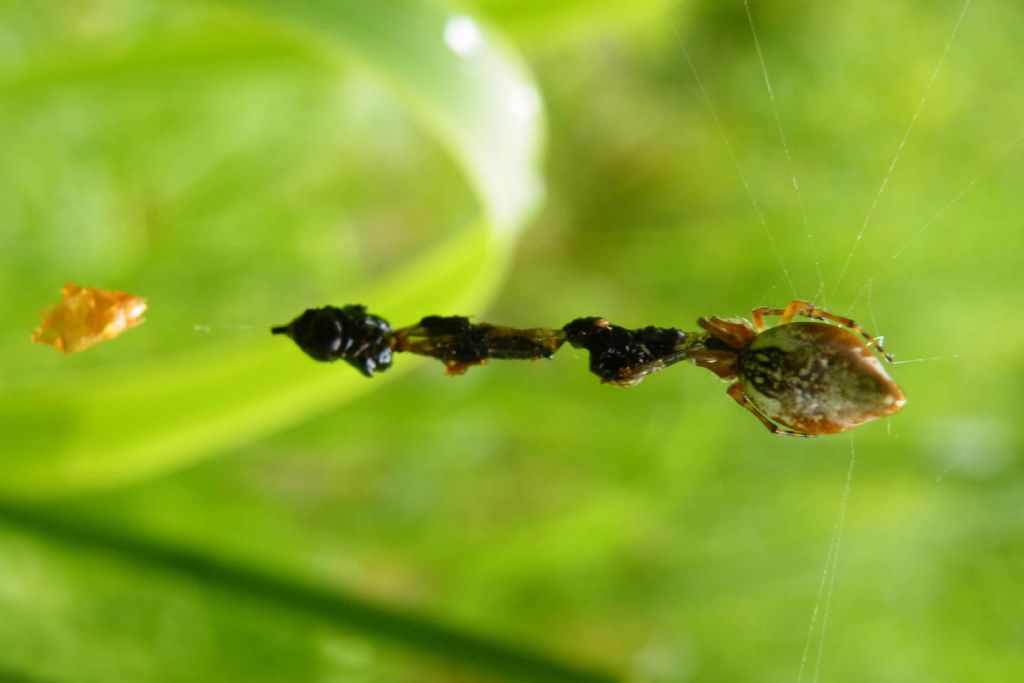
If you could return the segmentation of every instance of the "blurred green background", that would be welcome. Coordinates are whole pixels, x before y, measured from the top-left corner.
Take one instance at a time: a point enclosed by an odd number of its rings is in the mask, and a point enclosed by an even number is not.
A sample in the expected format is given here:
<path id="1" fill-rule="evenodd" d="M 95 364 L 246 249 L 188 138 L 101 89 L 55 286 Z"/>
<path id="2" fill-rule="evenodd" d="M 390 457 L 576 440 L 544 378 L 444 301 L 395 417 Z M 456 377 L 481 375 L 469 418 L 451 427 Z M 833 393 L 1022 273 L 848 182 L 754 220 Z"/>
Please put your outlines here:
<path id="1" fill-rule="evenodd" d="M 502 680 L 753 681 L 1009 681 L 1024 678 L 1024 468 L 1022 464 L 1024 233 L 1019 203 L 1024 174 L 1023 6 L 1009 0 L 973 3 L 921 103 L 963 7 L 960 0 L 844 3 L 750 2 L 800 189 L 796 193 L 742 1 L 481 0 L 456 6 L 423 0 L 183 3 L 110 0 L 0 3 L 0 681 L 481 681 Z M 346 366 L 318 365 L 265 330 L 314 305 L 361 303 L 400 326 L 427 314 L 464 314 L 515 326 L 559 326 L 579 315 L 600 315 L 624 326 L 693 326 L 698 315 L 745 315 L 753 306 L 782 306 L 795 295 L 860 321 L 906 363 L 891 369 L 910 399 L 904 412 L 846 435 L 807 441 L 772 437 L 706 371 L 678 365 L 630 390 L 602 386 L 586 370 L 586 355 L 566 348 L 552 362 L 492 364 L 452 380 L 437 363 L 399 356 L 394 371 L 368 382 Z M 114 341 L 68 358 L 27 339 L 65 281 L 134 292 L 150 298 L 149 322 Z M 920 112 L 875 210 L 870 208 L 919 104 Z M 709 109 L 685 56 L 690 55 L 714 109 Z"/>

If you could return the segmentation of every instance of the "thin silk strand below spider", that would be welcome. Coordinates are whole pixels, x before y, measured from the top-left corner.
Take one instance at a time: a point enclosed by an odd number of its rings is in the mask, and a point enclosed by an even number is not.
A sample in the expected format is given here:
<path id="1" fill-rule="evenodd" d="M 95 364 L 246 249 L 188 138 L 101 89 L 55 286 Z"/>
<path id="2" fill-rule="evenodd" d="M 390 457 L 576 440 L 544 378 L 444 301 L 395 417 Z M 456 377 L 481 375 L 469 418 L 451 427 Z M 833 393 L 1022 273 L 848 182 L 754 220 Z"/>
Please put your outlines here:
<path id="1" fill-rule="evenodd" d="M 408 327 L 392 329 L 389 323 L 358 305 L 309 309 L 287 325 L 272 327 L 272 333 L 288 335 L 309 356 L 324 363 L 342 359 L 368 377 L 391 368 L 394 353 L 404 352 L 433 357 L 443 362 L 449 375 L 459 375 L 492 359 L 550 359 L 565 343 L 589 351 L 591 371 L 605 383 L 631 387 L 650 375 L 683 360 L 707 369 L 731 384 L 726 393 L 755 416 L 774 434 L 807 437 L 838 433 L 899 411 L 905 403 L 904 393 L 886 372 L 878 356 L 893 362 L 881 345 L 854 321 L 821 310 L 806 301 L 794 300 L 784 309 L 757 308 L 750 318 L 699 318 L 697 332 L 650 326 L 638 329 L 623 328 L 598 317 L 577 318 L 561 328 L 517 328 L 471 322 L 469 318 L 457 316 L 429 316 Z M 779 324 L 768 328 L 764 317 L 779 316 Z M 793 322 L 797 315 L 814 321 Z"/>

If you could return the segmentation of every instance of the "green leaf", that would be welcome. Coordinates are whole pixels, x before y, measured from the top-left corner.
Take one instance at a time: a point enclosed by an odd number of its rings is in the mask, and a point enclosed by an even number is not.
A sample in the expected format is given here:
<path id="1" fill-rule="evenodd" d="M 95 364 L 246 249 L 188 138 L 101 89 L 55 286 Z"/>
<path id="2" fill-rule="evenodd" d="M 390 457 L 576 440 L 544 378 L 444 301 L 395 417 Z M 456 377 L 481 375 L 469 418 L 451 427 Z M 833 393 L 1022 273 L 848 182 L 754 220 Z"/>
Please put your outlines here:
<path id="1" fill-rule="evenodd" d="M 55 514 L 0 503 L 0 575 L 13 578 L 0 593 L 0 607 L 7 617 L 0 625 L 0 640 L 5 646 L 0 675 L 29 680 L 130 680 L 134 681 L 229 680 L 252 677 L 263 681 L 309 679 L 315 673 L 330 680 L 377 675 L 392 681 L 409 675 L 396 665 L 395 644 L 416 651 L 429 670 L 440 658 L 461 664 L 493 678 L 572 683 L 609 683 L 613 677 L 426 617 L 398 610 L 337 589 L 328 589 L 291 577 Z M 34 622 L 41 617 L 52 621 L 52 628 L 38 628 Z M 377 661 L 379 647 L 383 645 L 388 659 Z M 423 663 L 413 669 L 421 673 L 410 680 L 422 680 Z M 373 644 L 362 639 L 366 633 L 376 636 Z"/>
<path id="2" fill-rule="evenodd" d="M 476 0 L 475 5 L 495 21 L 504 30 L 521 40 L 541 40 L 550 44 L 564 44 L 571 41 L 580 41 L 611 32 L 617 32 L 627 27 L 633 27 L 639 32 L 651 32 L 651 27 L 671 23 L 678 3 L 671 0 L 635 0 L 631 3 L 612 0 Z"/>
<path id="3" fill-rule="evenodd" d="M 238 290 L 268 288 L 258 303 L 238 301 L 251 317 L 264 314 L 266 327 L 288 320 L 307 306 L 361 302 L 400 324 L 433 311 L 479 310 L 501 282 L 514 241 L 542 195 L 538 167 L 542 127 L 539 94 L 515 56 L 489 31 L 440 3 L 412 2 L 237 2 L 178 12 L 173 3 L 157 12 L 159 20 L 202 32 L 208 20 L 243 34 L 224 43 L 236 50 L 186 48 L 172 38 L 162 50 L 160 31 L 135 29 L 146 40 L 127 49 L 89 50 L 71 40 L 65 51 L 27 64 L 9 62 L 0 95 L 25 117 L 77 117 L 88 106 L 101 113 L 85 122 L 117 116 L 135 117 L 151 103 L 137 91 L 160 100 L 169 81 L 186 94 L 204 82 L 189 75 L 223 68 L 226 61 L 287 60 L 289 73 L 326 72 L 325 82 L 339 79 L 352 61 L 383 79 L 458 164 L 478 198 L 481 216 L 459 229 L 448 229 L 440 242 L 382 278 L 345 278 L 317 289 L 322 299 L 301 301 L 271 283 L 261 283 L 261 269 L 277 267 L 274 250 L 293 243 L 270 240 L 262 251 L 251 219 L 227 212 L 239 224 L 226 253 L 233 259 L 255 251 L 236 280 Z M 219 336 L 201 344 L 160 319 L 180 323 L 189 313 L 176 311 L 174 280 L 186 280 L 195 250 L 204 249 L 206 211 L 221 210 L 225 191 L 211 181 L 205 196 L 150 158 L 145 169 L 166 186 L 186 183 L 186 200 L 174 198 L 179 215 L 193 221 L 197 243 L 180 240 L 177 257 L 160 259 L 160 244 L 145 246 L 147 236 L 132 226 L 117 233 L 107 222 L 97 220 L 99 234 L 85 237 L 76 231 L 80 218 L 53 239 L 98 246 L 95 256 L 76 248 L 63 257 L 71 266 L 62 270 L 49 241 L 32 245 L 40 256 L 26 266 L 49 274 L 52 292 L 77 273 L 121 272 L 118 288 L 135 291 L 134 281 L 150 281 L 150 322 L 129 334 L 140 339 L 167 332 L 167 348 L 150 341 L 150 352 L 134 350 L 125 357 L 115 349 L 130 347 L 127 338 L 95 350 L 94 359 L 42 357 L 44 349 L 16 350 L 8 357 L 28 359 L 7 373 L 7 389 L 0 398 L 0 428 L 6 436 L 1 495 L 13 498 L 65 495 L 120 486 L 178 468 L 277 431 L 379 385 L 343 368 L 314 364 L 290 345 L 269 335 Z M 290 160 L 286 142 L 280 149 L 261 156 L 269 181 L 264 181 L 247 162 L 234 176 L 253 204 L 278 211 L 277 186 L 265 193 L 262 182 L 276 182 L 274 161 L 303 168 L 304 158 Z M 230 117 L 251 118 L 251 111 L 227 108 L 224 130 L 197 145 L 224 146 L 229 160 L 251 141 L 221 142 L 233 133 Z M 73 169 L 89 153 L 78 146 L 55 157 Z M 97 153 L 114 158 L 123 153 L 113 125 L 110 145 Z M 89 185 L 74 184 L 73 203 L 89 201 Z M 451 24 L 469 33 L 470 42 L 453 43 Z M 7 174 L 24 182 L 27 170 L 14 167 Z M 274 222 L 258 215 L 257 220 L 273 236 Z M 313 272 L 331 272 L 330 264 L 310 263 Z M 343 167 L 347 159 L 335 158 L 322 165 Z M 190 305 L 202 306 L 201 284 Z M 412 365 L 404 357 L 392 377 Z M 313 259 L 332 258 L 319 247 Z M 24 346 L 24 335 L 4 339 Z M 91 132 L 83 144 L 96 146 Z"/>

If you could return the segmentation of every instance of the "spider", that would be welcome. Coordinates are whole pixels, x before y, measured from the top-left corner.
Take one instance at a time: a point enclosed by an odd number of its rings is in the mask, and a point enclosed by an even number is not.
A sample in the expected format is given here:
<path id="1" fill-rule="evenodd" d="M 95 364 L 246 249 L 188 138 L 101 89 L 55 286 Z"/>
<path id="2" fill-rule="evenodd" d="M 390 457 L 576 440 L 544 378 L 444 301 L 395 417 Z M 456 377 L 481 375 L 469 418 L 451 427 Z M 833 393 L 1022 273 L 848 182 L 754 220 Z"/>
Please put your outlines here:
<path id="1" fill-rule="evenodd" d="M 845 431 L 871 420 L 893 414 L 901 409 L 906 401 L 903 391 L 888 375 L 874 352 L 893 362 L 880 343 L 852 320 L 828 313 L 805 301 L 794 300 L 784 309 L 757 308 L 752 311 L 752 323 L 744 319 L 700 318 L 697 323 L 710 335 L 704 349 L 693 356 L 693 362 L 732 382 L 727 391 L 728 395 L 758 418 L 771 432 L 788 436 L 811 437 Z M 780 316 L 779 324 L 766 329 L 764 316 Z M 820 321 L 833 322 L 792 322 L 797 315 Z"/>

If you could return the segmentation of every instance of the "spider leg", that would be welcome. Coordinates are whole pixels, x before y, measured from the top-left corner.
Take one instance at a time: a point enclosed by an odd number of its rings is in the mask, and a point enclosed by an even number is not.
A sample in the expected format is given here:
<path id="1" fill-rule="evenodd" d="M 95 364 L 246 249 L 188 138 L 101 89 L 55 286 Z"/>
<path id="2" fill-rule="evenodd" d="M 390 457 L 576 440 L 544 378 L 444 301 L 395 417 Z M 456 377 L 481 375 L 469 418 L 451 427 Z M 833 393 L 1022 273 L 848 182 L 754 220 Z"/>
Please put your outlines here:
<path id="1" fill-rule="evenodd" d="M 780 324 L 786 324 L 792 321 L 793 317 L 799 315 L 816 320 L 833 322 L 857 333 L 864 338 L 868 345 L 876 349 L 888 362 L 892 363 L 893 359 L 878 340 L 870 335 L 864 328 L 851 319 L 835 315 L 818 308 L 809 302 L 800 300 L 792 300 L 785 309 L 771 309 L 764 307 L 752 310 L 752 317 L 755 327 L 759 332 L 764 330 L 763 316 L 771 315 L 780 316 Z"/>
<path id="2" fill-rule="evenodd" d="M 764 331 L 766 327 L 763 317 L 767 316 L 781 316 L 779 323 L 781 325 L 790 323 L 793 317 L 805 310 L 812 311 L 818 310 L 810 303 L 802 300 L 792 300 L 785 309 L 774 309 L 766 307 L 760 307 L 752 311 L 752 320 L 758 332 Z"/>
<path id="3" fill-rule="evenodd" d="M 751 316 L 754 327 L 758 333 L 763 332 L 767 326 L 764 321 L 764 316 L 783 316 L 778 324 L 785 324 L 791 321 L 792 314 L 786 317 L 788 309 L 774 309 L 767 307 L 760 307 L 752 310 Z"/>
<path id="4" fill-rule="evenodd" d="M 727 394 L 734 399 L 737 403 L 750 412 L 772 433 L 787 436 L 807 438 L 815 438 L 817 435 L 800 432 L 780 427 L 764 416 L 752 403 L 747 397 L 740 382 L 736 382 L 728 387 Z"/>
<path id="5" fill-rule="evenodd" d="M 711 335 L 731 348 L 738 351 L 746 348 L 757 334 L 744 322 L 734 322 L 715 317 L 710 320 L 700 317 L 697 324 Z"/>
<path id="6" fill-rule="evenodd" d="M 735 352 L 705 349 L 691 353 L 691 358 L 695 365 L 711 371 L 723 380 L 732 380 L 738 378 L 738 372 L 736 368 L 738 356 Z"/>

